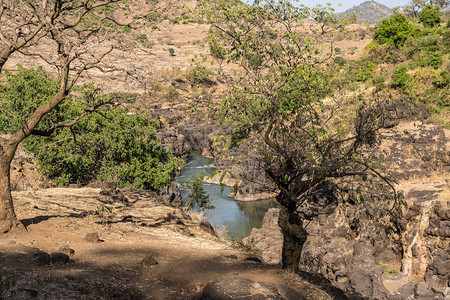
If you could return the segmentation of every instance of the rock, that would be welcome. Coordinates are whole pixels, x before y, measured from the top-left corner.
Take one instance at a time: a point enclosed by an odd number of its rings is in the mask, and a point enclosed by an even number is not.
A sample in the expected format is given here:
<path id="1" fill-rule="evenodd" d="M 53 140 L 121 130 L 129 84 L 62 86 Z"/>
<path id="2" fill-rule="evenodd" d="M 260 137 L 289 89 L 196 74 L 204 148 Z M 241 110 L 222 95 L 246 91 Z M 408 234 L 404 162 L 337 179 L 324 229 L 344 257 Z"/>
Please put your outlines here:
<path id="1" fill-rule="evenodd" d="M 409 282 L 402 286 L 398 291 L 400 294 L 404 296 L 404 298 L 407 298 L 414 295 L 415 288 L 417 284 L 417 282 Z"/>
<path id="2" fill-rule="evenodd" d="M 171 184 L 159 190 L 159 194 L 163 197 L 164 201 L 167 205 L 170 205 L 176 207 L 180 207 L 182 203 L 181 191 L 180 190 L 177 183 L 174 180 Z"/>
<path id="3" fill-rule="evenodd" d="M 142 261 L 141 260 L 141 265 L 144 266 L 150 266 L 157 265 L 158 263 L 154 257 L 150 255 L 149 255 L 145 257 L 144 257 Z"/>
<path id="4" fill-rule="evenodd" d="M 261 259 L 260 259 L 257 257 L 247 257 L 245 260 L 245 261 L 255 263 L 262 263 Z"/>
<path id="5" fill-rule="evenodd" d="M 262 282 L 257 282 L 244 278 L 226 278 L 210 283 L 208 283 L 202 292 L 196 299 L 201 300 L 230 300 L 234 299 L 249 300 L 281 299 L 298 300 L 308 299 L 301 294 L 285 286 Z"/>
<path id="6" fill-rule="evenodd" d="M 114 189 L 100 191 L 99 195 L 103 196 L 103 200 L 104 202 L 109 204 L 118 203 L 122 203 L 128 205 L 129 203 L 128 199 L 125 196 L 120 190 L 114 188 Z"/>
<path id="7" fill-rule="evenodd" d="M 34 256 L 39 265 L 46 265 L 50 264 L 50 255 L 47 253 L 42 251 L 38 251 L 40 252 L 34 253 Z"/>
<path id="8" fill-rule="evenodd" d="M 450 287 L 447 287 L 443 289 L 438 293 L 438 300 L 446 300 L 450 299 Z"/>
<path id="9" fill-rule="evenodd" d="M 37 298 L 39 293 L 35 290 L 34 289 L 22 288 L 23 289 L 19 289 L 18 292 L 23 295 L 26 299 L 33 298 Z"/>
<path id="10" fill-rule="evenodd" d="M 59 249 L 61 252 L 70 256 L 73 256 L 75 254 L 75 250 L 74 250 L 67 245 L 63 245 L 59 247 Z"/>
<path id="11" fill-rule="evenodd" d="M 99 236 L 97 232 L 93 232 L 91 233 L 87 233 L 85 236 L 85 240 L 92 243 L 98 243 L 100 241 Z"/>
<path id="12" fill-rule="evenodd" d="M 271 208 L 265 215 L 260 229 L 254 228 L 249 236 L 244 240 L 246 243 L 254 245 L 257 249 L 261 251 L 262 261 L 267 264 L 277 264 L 281 263 L 281 256 L 283 239 L 281 231 L 278 225 L 279 208 Z"/>
<path id="13" fill-rule="evenodd" d="M 63 253 L 57 252 L 53 252 L 55 253 L 51 253 L 50 258 L 51 263 L 56 264 L 66 264 L 70 262 L 70 259 L 68 255 Z"/>
<path id="14" fill-rule="evenodd" d="M 202 220 L 199 226 L 202 230 L 215 237 L 217 237 L 217 235 L 213 227 L 209 222 Z"/>
<path id="15" fill-rule="evenodd" d="M 434 298 L 434 293 L 430 288 L 427 283 L 423 282 L 418 282 L 414 289 L 414 295 L 416 299 L 431 300 L 435 299 Z"/>

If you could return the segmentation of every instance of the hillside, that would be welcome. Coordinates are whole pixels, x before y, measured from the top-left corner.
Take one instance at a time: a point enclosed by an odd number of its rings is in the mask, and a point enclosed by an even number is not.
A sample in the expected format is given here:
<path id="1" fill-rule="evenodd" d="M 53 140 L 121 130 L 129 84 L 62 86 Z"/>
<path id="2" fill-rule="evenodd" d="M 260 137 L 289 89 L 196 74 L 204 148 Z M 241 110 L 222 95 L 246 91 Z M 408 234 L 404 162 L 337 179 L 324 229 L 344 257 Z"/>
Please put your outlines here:
<path id="1" fill-rule="evenodd" d="M 366 23 L 372 25 L 379 23 L 380 19 L 387 18 L 392 14 L 392 10 L 384 5 L 379 3 L 375 1 L 367 1 L 346 11 L 337 15 L 339 19 L 343 18 L 347 18 L 347 19 L 351 18 L 353 14 L 356 15 L 358 23 Z"/>

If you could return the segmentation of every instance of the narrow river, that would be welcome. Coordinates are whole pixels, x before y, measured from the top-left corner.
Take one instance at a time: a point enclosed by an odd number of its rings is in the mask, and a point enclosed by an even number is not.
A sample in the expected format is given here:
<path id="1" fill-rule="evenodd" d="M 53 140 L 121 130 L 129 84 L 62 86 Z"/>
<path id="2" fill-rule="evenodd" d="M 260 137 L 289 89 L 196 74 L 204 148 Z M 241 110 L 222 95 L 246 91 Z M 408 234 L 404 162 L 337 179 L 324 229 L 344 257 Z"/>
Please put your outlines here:
<path id="1" fill-rule="evenodd" d="M 206 183 L 202 186 L 209 196 L 211 203 L 215 208 L 205 213 L 210 223 L 218 229 L 225 229 L 227 237 L 232 237 L 236 236 L 242 238 L 248 236 L 254 227 L 260 228 L 262 223 L 263 218 L 268 209 L 276 206 L 276 201 L 272 200 L 263 200 L 248 202 L 244 202 L 236 201 L 232 198 L 228 197 L 231 191 L 227 186 L 222 194 L 220 185 L 214 184 Z M 183 168 L 180 176 L 175 179 L 180 184 L 190 177 L 195 178 L 198 172 L 205 170 L 207 176 L 215 172 L 214 160 L 203 157 L 200 152 L 192 151 L 187 163 Z M 188 193 L 186 190 L 182 190 L 183 203 L 187 202 Z"/>

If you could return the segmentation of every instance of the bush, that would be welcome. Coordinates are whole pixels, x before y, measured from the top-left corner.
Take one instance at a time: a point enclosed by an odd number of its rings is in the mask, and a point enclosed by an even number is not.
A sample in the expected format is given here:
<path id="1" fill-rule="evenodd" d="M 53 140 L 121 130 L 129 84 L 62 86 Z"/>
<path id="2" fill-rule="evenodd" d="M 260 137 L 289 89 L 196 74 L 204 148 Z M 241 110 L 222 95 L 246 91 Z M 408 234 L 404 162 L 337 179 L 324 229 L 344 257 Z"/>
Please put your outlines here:
<path id="1" fill-rule="evenodd" d="M 366 61 L 364 62 L 361 61 L 357 62 L 359 66 L 357 67 L 356 74 L 356 80 L 362 82 L 364 82 L 371 78 L 374 74 L 374 70 L 375 70 L 377 66 L 375 62 L 370 61 Z"/>
<path id="2" fill-rule="evenodd" d="M 393 71 L 393 73 L 391 79 L 391 86 L 397 89 L 404 89 L 407 85 L 408 82 L 410 78 L 410 76 L 407 72 L 407 70 L 406 66 L 396 66 Z"/>
<path id="3" fill-rule="evenodd" d="M 168 51 L 171 56 L 175 56 L 175 50 L 173 48 L 169 48 Z"/>
<path id="4" fill-rule="evenodd" d="M 380 44 L 387 44 L 399 48 L 404 45 L 405 41 L 412 35 L 414 31 L 414 27 L 411 22 L 407 20 L 405 16 L 401 14 L 395 14 L 389 19 L 384 19 L 380 25 L 374 30 L 374 40 Z"/>
<path id="5" fill-rule="evenodd" d="M 212 74 L 212 71 L 205 67 L 198 64 L 191 68 L 187 71 L 186 77 L 191 84 L 192 85 L 201 85 L 208 84 L 212 83 L 208 76 Z"/>
<path id="6" fill-rule="evenodd" d="M 420 11 L 419 16 L 419 20 L 424 26 L 425 27 L 435 27 L 435 26 L 440 24 L 441 20 L 441 14 L 440 7 L 438 6 L 434 6 L 430 4 L 428 4 Z"/>
<path id="7" fill-rule="evenodd" d="M 32 153 L 38 161 L 39 170 L 58 184 L 67 185 L 71 183 L 86 183 L 92 180 L 114 180 L 119 186 L 130 186 L 147 189 L 158 189 L 171 181 L 175 170 L 181 166 L 181 161 L 172 155 L 170 151 L 162 147 L 156 135 L 157 122 L 144 113 L 133 114 L 129 110 L 116 108 L 116 104 L 129 96 L 118 95 L 112 96 L 99 95 L 93 84 L 89 84 L 77 89 L 78 98 L 67 98 L 51 112 L 42 119 L 36 130 L 45 131 L 51 128 L 53 124 L 68 122 L 85 113 L 84 117 L 71 127 L 56 129 L 50 137 L 31 136 L 24 140 L 23 144 L 26 151 Z M 15 131 L 23 125 L 35 108 L 45 102 L 58 92 L 58 80 L 40 68 L 35 70 L 20 67 L 17 74 L 7 73 L 7 83 L 0 85 L 0 132 Z M 99 107 L 94 111 L 88 109 L 95 106 Z"/>
<path id="8" fill-rule="evenodd" d="M 343 58 L 339 56 L 338 56 L 334 58 L 334 62 L 340 66 L 344 66 L 346 64 L 346 60 Z"/>

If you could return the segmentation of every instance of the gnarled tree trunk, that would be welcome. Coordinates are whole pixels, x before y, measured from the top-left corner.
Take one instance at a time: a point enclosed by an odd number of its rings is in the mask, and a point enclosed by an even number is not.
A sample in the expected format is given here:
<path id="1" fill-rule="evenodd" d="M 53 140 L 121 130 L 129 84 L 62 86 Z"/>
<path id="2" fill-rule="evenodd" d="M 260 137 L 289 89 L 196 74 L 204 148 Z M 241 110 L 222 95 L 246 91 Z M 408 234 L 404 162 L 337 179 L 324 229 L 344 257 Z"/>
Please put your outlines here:
<path id="1" fill-rule="evenodd" d="M 9 231 L 14 228 L 18 227 L 23 228 L 23 226 L 17 218 L 14 209 L 10 186 L 10 165 L 15 152 L 17 146 L 11 145 L 5 145 L 0 142 L 0 233 L 4 233 Z"/>
<path id="2" fill-rule="evenodd" d="M 302 220 L 298 214 L 293 210 L 289 210 L 289 208 L 282 206 L 279 214 L 278 225 L 280 226 L 283 237 L 282 260 L 282 268 L 290 270 L 294 272 L 298 272 L 299 268 L 299 263 L 303 246 L 307 238 L 307 231 L 303 227 Z"/>

